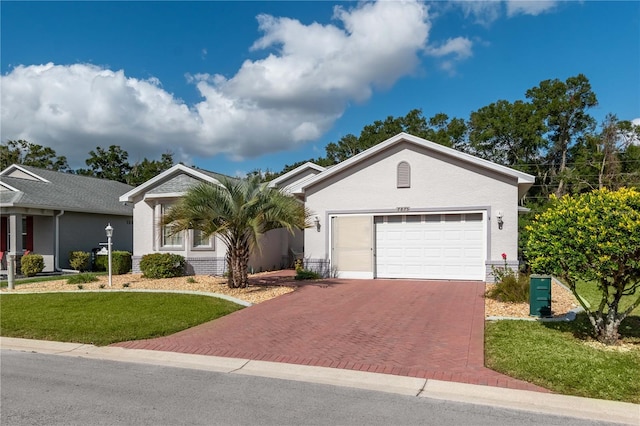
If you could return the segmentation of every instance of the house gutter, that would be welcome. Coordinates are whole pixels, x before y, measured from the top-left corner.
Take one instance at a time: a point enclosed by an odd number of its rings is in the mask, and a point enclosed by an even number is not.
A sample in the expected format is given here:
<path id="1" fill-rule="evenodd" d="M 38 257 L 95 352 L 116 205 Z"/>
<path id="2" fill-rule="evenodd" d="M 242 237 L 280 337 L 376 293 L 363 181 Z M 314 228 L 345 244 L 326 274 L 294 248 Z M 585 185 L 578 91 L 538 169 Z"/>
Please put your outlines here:
<path id="1" fill-rule="evenodd" d="M 60 213 L 55 216 L 55 263 L 54 268 L 56 272 L 62 271 L 61 270 L 59 266 L 59 253 L 60 249 L 59 234 L 59 218 L 64 215 L 65 211 L 61 209 Z"/>

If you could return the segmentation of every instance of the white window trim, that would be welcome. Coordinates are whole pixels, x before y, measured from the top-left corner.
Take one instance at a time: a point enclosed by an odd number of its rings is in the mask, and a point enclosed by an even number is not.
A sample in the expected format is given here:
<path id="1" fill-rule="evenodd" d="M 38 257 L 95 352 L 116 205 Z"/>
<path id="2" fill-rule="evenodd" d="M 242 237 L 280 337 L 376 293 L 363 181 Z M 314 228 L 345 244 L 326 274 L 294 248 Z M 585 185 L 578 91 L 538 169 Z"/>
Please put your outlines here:
<path id="1" fill-rule="evenodd" d="M 215 251 L 215 236 L 213 235 L 209 237 L 209 244 L 207 245 L 200 245 L 196 246 L 195 243 L 195 230 L 191 230 L 189 234 L 190 238 L 190 249 L 193 251 Z"/>
<path id="2" fill-rule="evenodd" d="M 180 237 L 180 244 L 171 245 L 165 244 L 165 227 L 160 225 L 159 230 L 160 233 L 159 238 L 159 251 L 185 250 L 185 233 L 181 232 L 177 233 L 174 237 Z M 170 204 L 160 203 L 159 206 L 160 215 L 159 220 L 161 220 L 164 215 L 166 209 L 170 207 Z"/>

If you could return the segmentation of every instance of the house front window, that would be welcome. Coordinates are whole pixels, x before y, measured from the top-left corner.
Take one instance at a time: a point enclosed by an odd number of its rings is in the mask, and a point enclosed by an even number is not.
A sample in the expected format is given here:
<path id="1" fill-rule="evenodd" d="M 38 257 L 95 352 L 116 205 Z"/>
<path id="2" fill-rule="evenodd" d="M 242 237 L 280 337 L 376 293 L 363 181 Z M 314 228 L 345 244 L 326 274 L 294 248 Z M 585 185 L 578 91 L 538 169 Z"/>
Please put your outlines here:
<path id="1" fill-rule="evenodd" d="M 21 234 L 22 250 L 31 252 L 34 250 L 33 245 L 33 216 L 23 216 L 22 219 Z M 1 245 L 0 243 L 0 251 L 11 251 L 11 232 L 8 217 L 3 217 L 1 226 L 3 235 L 5 236 Z"/>
<path id="2" fill-rule="evenodd" d="M 202 230 L 193 230 L 192 247 L 198 249 L 213 249 L 213 238 L 209 236 L 210 237 L 206 237 Z"/>
<path id="3" fill-rule="evenodd" d="M 163 225 L 161 231 L 161 246 L 164 248 L 183 248 L 183 232 L 180 232 L 173 234 L 172 225 Z M 164 203 L 161 207 L 162 216 L 164 216 L 170 207 L 170 205 L 164 205 Z"/>

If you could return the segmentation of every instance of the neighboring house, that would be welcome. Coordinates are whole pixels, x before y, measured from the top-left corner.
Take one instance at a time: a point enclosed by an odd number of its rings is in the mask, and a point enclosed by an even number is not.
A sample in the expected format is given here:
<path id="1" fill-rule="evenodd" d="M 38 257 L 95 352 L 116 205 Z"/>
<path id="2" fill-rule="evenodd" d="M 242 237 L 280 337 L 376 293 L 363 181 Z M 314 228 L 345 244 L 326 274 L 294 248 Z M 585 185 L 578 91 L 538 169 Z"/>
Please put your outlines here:
<path id="1" fill-rule="evenodd" d="M 6 267 L 6 255 L 10 252 L 19 256 L 27 251 L 43 255 L 46 273 L 70 268 L 68 255 L 70 251 L 88 251 L 100 247 L 99 243 L 106 241 L 105 227 L 110 223 L 114 229 L 113 240 L 113 249 L 131 251 L 133 247 L 132 236 L 133 232 L 132 207 L 121 204 L 117 199 L 121 194 L 132 189 L 131 186 L 118 182 L 41 169 L 33 167 L 13 164 L 0 173 L 0 226 L 1 230 L 0 251 L 4 253 L 2 270 Z"/>
<path id="2" fill-rule="evenodd" d="M 171 235 L 170 227 L 161 227 L 161 219 L 164 213 L 193 186 L 202 182 L 219 183 L 220 174 L 193 168 L 178 164 L 121 196 L 120 201 L 133 205 L 134 227 L 133 272 L 140 272 L 140 260 L 145 254 L 156 253 L 172 253 L 184 256 L 187 264 L 187 274 L 203 274 L 222 275 L 226 270 L 226 246 L 218 236 L 204 238 L 201 232 L 192 230 Z M 249 269 L 256 272 L 281 268 L 290 266 L 290 246 L 295 243 L 295 237 L 283 229 L 277 229 L 269 232 L 262 237 L 260 243 L 261 249 L 254 252 L 250 258 Z"/>
<path id="3" fill-rule="evenodd" d="M 533 176 L 407 134 L 401 133 L 343 162 L 296 183 L 286 182 L 290 192 L 304 200 L 306 207 L 314 213 L 316 226 L 304 231 L 304 257 L 307 268 L 346 278 L 403 278 L 471 280 L 491 280 L 491 266 L 505 266 L 501 253 L 506 253 L 509 266 L 517 268 L 519 201 L 535 181 Z"/>

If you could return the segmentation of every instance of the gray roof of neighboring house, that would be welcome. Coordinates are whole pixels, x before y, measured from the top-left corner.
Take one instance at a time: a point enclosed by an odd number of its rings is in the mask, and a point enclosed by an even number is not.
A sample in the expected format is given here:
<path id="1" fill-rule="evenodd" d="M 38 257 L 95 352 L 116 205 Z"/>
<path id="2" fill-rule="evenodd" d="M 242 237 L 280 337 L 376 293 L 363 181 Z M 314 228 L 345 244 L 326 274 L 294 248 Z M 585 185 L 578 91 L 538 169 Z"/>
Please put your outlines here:
<path id="1" fill-rule="evenodd" d="M 121 204 L 118 199 L 123 194 L 130 191 L 133 187 L 119 182 L 53 171 L 20 165 L 17 169 L 23 169 L 47 181 L 0 175 L 0 182 L 16 190 L 6 189 L 0 192 L 0 207 L 16 207 L 64 210 L 91 213 L 123 215 L 132 216 L 132 207 Z M 15 165 L 7 168 L 2 174 L 15 169 Z"/>
<path id="2" fill-rule="evenodd" d="M 186 166 L 182 164 L 176 164 L 151 179 L 123 194 L 119 197 L 121 202 L 134 202 L 136 197 L 149 195 L 158 198 L 163 195 L 171 197 L 179 196 L 187 191 L 196 184 L 205 181 L 216 183 L 224 178 L 229 179 L 236 179 L 231 177 L 221 174 L 197 168 Z"/>

